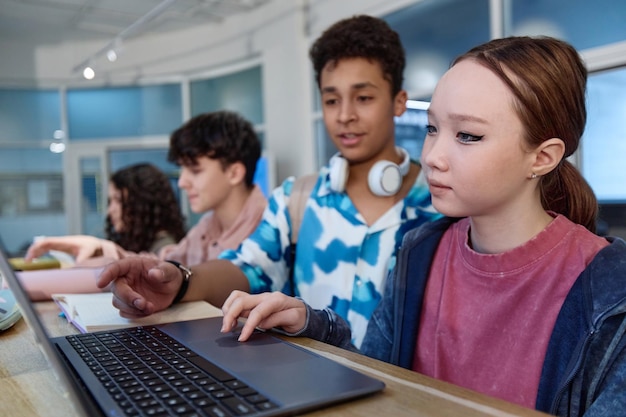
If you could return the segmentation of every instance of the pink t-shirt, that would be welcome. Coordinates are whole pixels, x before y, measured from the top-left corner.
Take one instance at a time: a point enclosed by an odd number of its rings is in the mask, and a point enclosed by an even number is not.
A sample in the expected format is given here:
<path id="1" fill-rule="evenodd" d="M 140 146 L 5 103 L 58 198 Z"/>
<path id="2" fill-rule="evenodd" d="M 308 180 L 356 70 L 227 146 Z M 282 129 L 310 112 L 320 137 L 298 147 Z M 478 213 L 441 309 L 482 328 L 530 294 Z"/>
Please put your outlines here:
<path id="1" fill-rule="evenodd" d="M 601 248 L 608 246 L 608 241 L 569 221 L 566 217 L 558 215 L 542 232 L 521 246 L 501 254 L 479 254 L 468 246 L 470 219 L 463 219 L 451 226 L 445 233 L 437 249 L 427 285 L 421 317 L 413 369 L 430 376 L 534 409 L 543 362 L 549 339 L 562 304 L 573 283 Z"/>
<path id="2" fill-rule="evenodd" d="M 234 223 L 228 229 L 223 230 L 218 222 L 211 213 L 205 214 L 178 244 L 164 247 L 159 254 L 159 258 L 175 260 L 187 265 L 195 265 L 210 260 L 217 259 L 221 252 L 227 249 L 237 249 L 241 242 L 249 236 L 257 227 L 262 219 L 264 211 L 267 205 L 267 201 L 260 188 L 255 186 Z"/>

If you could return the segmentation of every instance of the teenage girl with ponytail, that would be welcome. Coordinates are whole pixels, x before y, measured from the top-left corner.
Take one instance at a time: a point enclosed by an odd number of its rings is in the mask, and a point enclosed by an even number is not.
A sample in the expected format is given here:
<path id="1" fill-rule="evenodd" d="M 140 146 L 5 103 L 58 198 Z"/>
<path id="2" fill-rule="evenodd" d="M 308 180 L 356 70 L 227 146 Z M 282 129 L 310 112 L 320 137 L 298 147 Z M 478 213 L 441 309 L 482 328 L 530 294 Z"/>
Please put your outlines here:
<path id="1" fill-rule="evenodd" d="M 393 274 L 387 279 L 384 297 L 370 321 L 360 351 L 365 354 L 446 381 L 513 402 L 561 416 L 618 416 L 626 411 L 626 244 L 622 239 L 602 238 L 594 233 L 598 206 L 594 194 L 579 172 L 567 159 L 578 147 L 586 122 L 585 95 L 587 70 L 572 45 L 552 38 L 512 37 L 490 41 L 461 55 L 437 84 L 428 113 L 428 129 L 421 160 L 436 209 L 447 217 L 437 222 L 425 224 L 405 235 Z M 256 326 L 307 336 L 350 349 L 350 328 L 331 310 L 313 310 L 301 301 L 274 292 L 252 296 L 236 292 L 224 303 L 224 332 L 232 329 L 236 316 L 249 317 L 239 339 L 246 340 Z"/>

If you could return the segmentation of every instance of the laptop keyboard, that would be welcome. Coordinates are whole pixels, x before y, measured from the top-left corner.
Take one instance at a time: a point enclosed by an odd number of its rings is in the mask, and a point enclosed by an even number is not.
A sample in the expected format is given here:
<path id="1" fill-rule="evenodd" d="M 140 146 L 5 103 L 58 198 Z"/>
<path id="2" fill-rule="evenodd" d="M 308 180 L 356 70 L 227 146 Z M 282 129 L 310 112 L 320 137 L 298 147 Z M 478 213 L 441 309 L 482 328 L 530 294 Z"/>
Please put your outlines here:
<path id="1" fill-rule="evenodd" d="M 208 416 L 212 417 L 247 416 L 278 408 L 270 400 L 217 366 L 203 358 L 151 325 L 142 327 L 95 333 L 66 336 L 69 341 L 125 413 L 130 416 Z"/>

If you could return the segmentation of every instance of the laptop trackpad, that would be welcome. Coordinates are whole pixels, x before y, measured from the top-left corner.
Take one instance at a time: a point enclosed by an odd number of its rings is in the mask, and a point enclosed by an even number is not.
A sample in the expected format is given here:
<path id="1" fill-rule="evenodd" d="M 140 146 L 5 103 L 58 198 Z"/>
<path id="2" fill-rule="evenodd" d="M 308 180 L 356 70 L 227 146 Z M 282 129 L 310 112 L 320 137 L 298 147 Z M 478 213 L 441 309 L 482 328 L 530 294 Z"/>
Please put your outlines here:
<path id="1" fill-rule="evenodd" d="M 221 317 L 175 323 L 159 326 L 161 329 L 197 352 L 229 370 L 239 373 L 258 371 L 266 371 L 277 366 L 285 366 L 290 363 L 311 360 L 311 354 L 297 347 L 285 343 L 279 339 L 263 332 L 255 332 L 247 342 L 238 342 L 239 329 L 233 332 L 222 334 L 220 330 L 222 323 Z"/>

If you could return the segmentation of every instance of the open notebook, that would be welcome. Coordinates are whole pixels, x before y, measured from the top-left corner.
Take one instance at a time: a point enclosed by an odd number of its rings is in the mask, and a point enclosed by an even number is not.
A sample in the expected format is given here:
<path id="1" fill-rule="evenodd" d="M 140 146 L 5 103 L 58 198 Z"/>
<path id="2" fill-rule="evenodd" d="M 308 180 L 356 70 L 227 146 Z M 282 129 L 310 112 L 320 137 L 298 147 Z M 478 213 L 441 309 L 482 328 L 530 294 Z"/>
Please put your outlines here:
<path id="1" fill-rule="evenodd" d="M 112 293 L 108 292 L 101 293 L 81 294 L 52 294 L 52 298 L 61 309 L 67 320 L 79 329 L 82 333 L 131 327 L 142 325 L 150 325 L 221 316 L 221 310 L 204 301 L 196 301 L 179 303 L 166 310 L 142 318 L 128 319 L 120 316 L 119 311 L 112 304 Z"/>
<path id="2" fill-rule="evenodd" d="M 381 391 L 385 383 L 266 333 L 256 332 L 247 343 L 237 342 L 238 333 L 221 334 L 221 317 L 66 336 L 49 338 L 29 298 L 22 288 L 4 253 L 0 251 L 0 272 L 7 280 L 36 338 L 65 389 L 65 393 L 81 413 L 88 416 L 101 415 L 116 416 L 131 415 L 268 416 L 296 414 Z"/>

